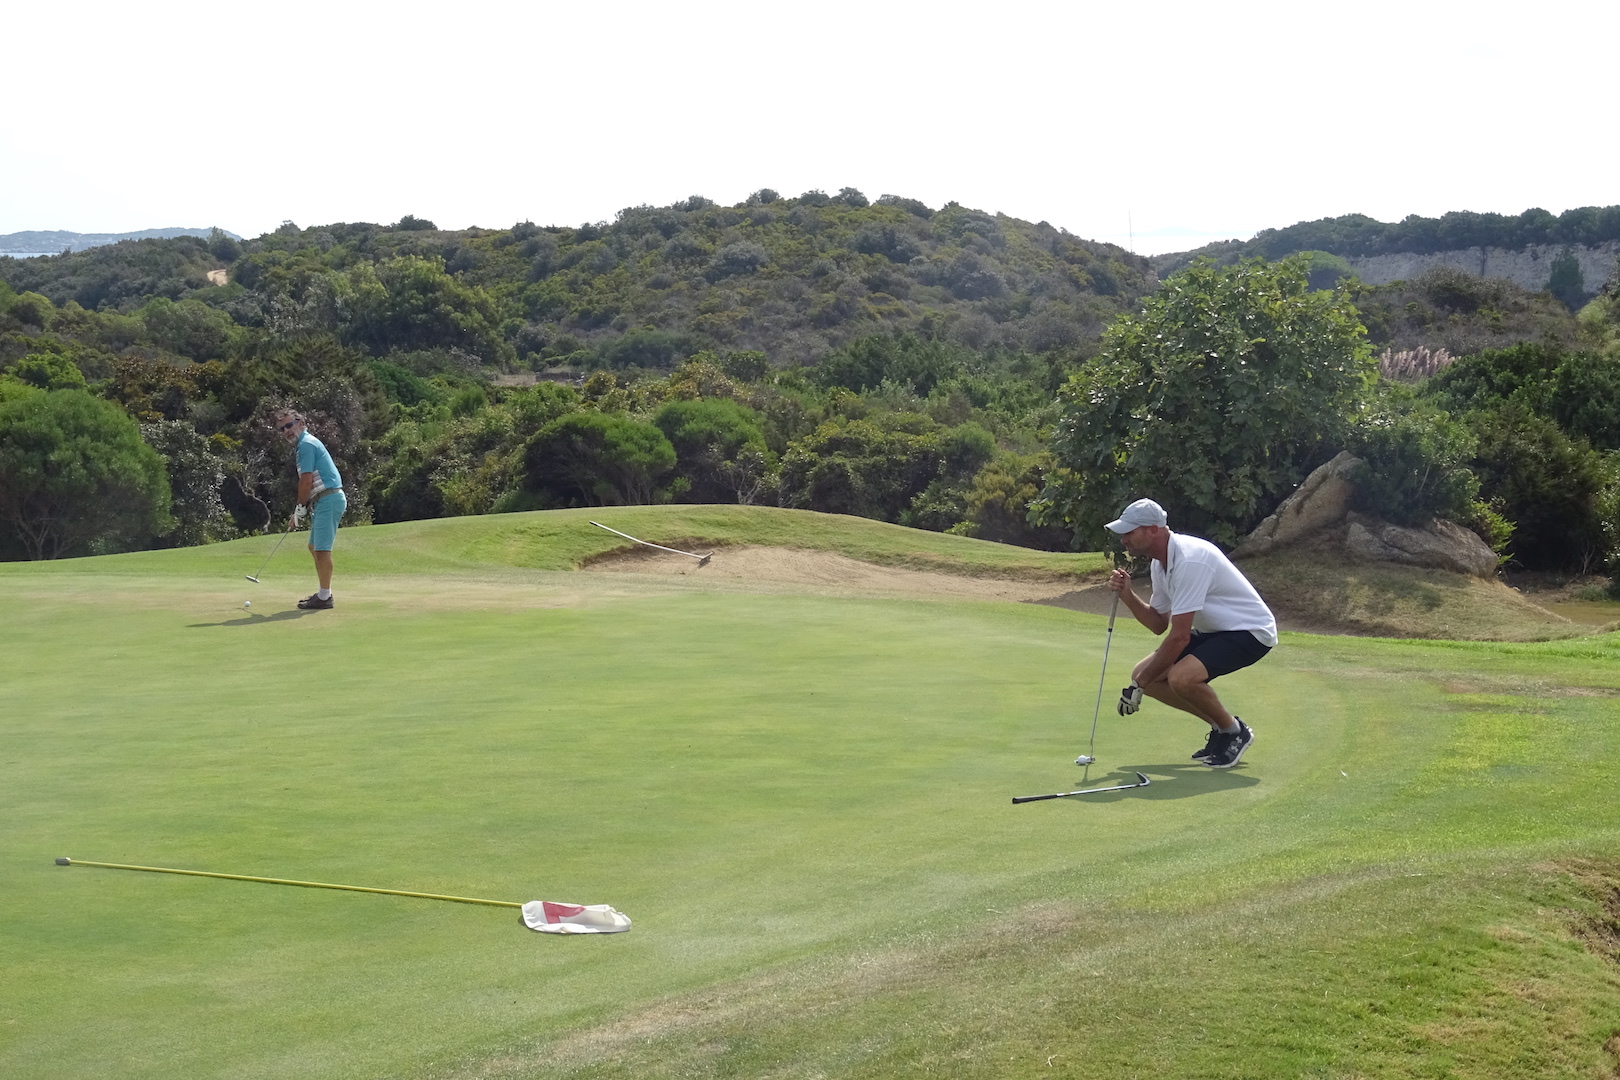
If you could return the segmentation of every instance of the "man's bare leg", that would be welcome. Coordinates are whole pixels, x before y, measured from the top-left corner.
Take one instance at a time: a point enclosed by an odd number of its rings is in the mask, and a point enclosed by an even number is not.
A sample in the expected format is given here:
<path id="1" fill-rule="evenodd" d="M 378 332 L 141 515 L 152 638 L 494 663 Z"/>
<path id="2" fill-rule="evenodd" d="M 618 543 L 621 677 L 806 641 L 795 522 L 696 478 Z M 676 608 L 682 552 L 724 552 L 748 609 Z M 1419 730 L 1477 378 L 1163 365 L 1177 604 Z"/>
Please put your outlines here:
<path id="1" fill-rule="evenodd" d="M 329 591 L 333 572 L 333 559 L 331 550 L 319 551 L 310 548 L 317 574 L 320 589 Z"/>
<path id="2" fill-rule="evenodd" d="M 1144 693 L 1165 704 L 1198 717 L 1217 730 L 1230 731 L 1236 729 L 1237 721 L 1225 708 L 1215 691 L 1209 686 L 1207 668 L 1194 656 L 1185 656 L 1170 669 L 1165 678 L 1141 687 Z M 1147 664 L 1145 659 L 1138 667 L 1138 672 Z"/>

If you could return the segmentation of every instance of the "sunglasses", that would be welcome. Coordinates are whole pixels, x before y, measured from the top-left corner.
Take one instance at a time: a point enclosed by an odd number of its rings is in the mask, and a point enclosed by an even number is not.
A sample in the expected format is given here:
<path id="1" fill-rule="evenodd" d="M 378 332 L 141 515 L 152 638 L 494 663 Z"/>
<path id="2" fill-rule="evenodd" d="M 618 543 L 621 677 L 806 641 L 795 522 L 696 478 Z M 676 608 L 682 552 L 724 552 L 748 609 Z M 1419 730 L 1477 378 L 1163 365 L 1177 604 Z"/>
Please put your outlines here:
<path id="1" fill-rule="evenodd" d="M 294 420 L 280 424 L 277 430 L 284 432 L 296 425 L 300 421 Z"/>

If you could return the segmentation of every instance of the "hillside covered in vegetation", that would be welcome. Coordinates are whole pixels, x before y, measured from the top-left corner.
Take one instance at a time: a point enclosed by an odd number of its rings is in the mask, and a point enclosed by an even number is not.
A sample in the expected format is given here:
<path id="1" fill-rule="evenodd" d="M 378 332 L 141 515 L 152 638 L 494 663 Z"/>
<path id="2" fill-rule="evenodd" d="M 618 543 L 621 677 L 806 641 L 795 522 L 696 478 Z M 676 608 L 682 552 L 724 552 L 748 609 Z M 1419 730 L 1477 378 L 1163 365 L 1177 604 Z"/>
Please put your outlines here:
<path id="1" fill-rule="evenodd" d="M 1383 287 L 1321 277 L 1311 259 L 1196 264 L 1162 284 L 1147 260 L 1037 222 L 849 190 L 787 198 L 766 189 L 729 208 L 695 196 L 669 207 L 629 207 L 609 223 L 447 231 L 423 220 L 282 229 L 246 242 L 225 234 L 132 241 L 46 258 L 0 262 L 0 552 L 12 559 L 196 543 L 277 527 L 293 500 L 287 448 L 266 421 L 279 407 L 301 408 L 344 470 L 354 524 L 563 506 L 669 502 L 760 503 L 844 513 L 1043 548 L 1094 547 L 1096 516 L 1125 489 L 1157 491 L 1181 521 L 1227 543 L 1257 522 L 1310 468 L 1343 447 L 1357 450 L 1391 475 L 1380 489 L 1393 518 L 1445 513 L 1470 523 L 1515 559 L 1592 570 L 1618 545 L 1604 531 L 1619 433 L 1601 419 L 1615 388 L 1617 307 L 1609 293 L 1577 317 L 1552 297 L 1450 270 Z M 1511 542 L 1514 526 L 1549 516 L 1581 541 L 1553 552 Z M 1516 371 L 1469 396 L 1437 396 L 1464 371 L 1493 372 Z M 66 471 L 50 455 L 65 446 L 99 448 Z M 1532 475 L 1534 462 L 1555 460 L 1574 481 Z"/>

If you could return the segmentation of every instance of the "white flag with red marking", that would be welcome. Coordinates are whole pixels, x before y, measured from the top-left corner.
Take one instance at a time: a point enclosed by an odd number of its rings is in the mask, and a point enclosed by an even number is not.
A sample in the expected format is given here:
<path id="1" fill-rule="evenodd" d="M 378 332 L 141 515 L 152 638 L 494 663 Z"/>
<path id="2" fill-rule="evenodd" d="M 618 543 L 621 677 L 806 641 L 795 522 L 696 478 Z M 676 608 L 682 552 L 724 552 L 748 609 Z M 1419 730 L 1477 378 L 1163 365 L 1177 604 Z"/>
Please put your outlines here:
<path id="1" fill-rule="evenodd" d="M 632 921 L 624 914 L 607 905 L 582 905 L 536 900 L 524 904 L 521 909 L 524 925 L 539 932 L 565 934 L 614 933 L 628 931 Z"/>

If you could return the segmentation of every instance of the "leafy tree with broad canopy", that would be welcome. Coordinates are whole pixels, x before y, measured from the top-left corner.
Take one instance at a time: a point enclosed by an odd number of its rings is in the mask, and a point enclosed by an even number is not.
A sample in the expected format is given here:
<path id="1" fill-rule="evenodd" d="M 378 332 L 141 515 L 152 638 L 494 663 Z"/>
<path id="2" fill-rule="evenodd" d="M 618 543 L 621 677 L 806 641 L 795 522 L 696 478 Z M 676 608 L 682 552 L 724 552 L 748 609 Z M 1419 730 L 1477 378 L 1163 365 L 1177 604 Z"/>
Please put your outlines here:
<path id="1" fill-rule="evenodd" d="M 1101 354 L 1086 363 L 1060 390 L 1060 416 L 1051 447 L 1057 464 L 1032 510 L 1035 521 L 1072 528 L 1077 547 L 1095 546 L 1104 525 L 1134 498 L 1152 497 L 1166 507 L 1173 527 L 1231 547 L 1309 473 L 1341 447 L 1374 380 L 1375 364 L 1357 312 L 1341 292 L 1311 291 L 1304 260 L 1293 258 L 1272 265 L 1256 258 L 1225 268 L 1203 261 L 1174 276 L 1133 315 L 1122 316 L 1105 334 Z"/>
<path id="2" fill-rule="evenodd" d="M 36 561 L 143 545 L 172 526 L 169 510 L 171 495 L 162 457 L 142 440 L 137 423 L 116 405 L 78 388 L 48 391 L 0 379 L 0 548 L 19 549 L 26 558 Z"/>
<path id="3" fill-rule="evenodd" d="M 677 456 L 677 474 L 689 482 L 679 501 L 698 503 L 741 502 L 752 486 L 746 482 L 740 490 L 736 480 L 752 481 L 756 477 L 740 463 L 755 461 L 768 468 L 771 459 L 757 414 L 751 408 L 728 399 L 675 400 L 664 405 L 653 418 L 654 425 L 667 437 Z"/>
<path id="4" fill-rule="evenodd" d="M 636 505 L 655 503 L 663 494 L 658 483 L 676 466 L 676 452 L 662 432 L 654 426 L 622 415 L 577 411 L 546 424 L 526 444 L 523 457 L 522 498 L 510 500 L 501 509 L 553 508 L 575 506 Z"/>

